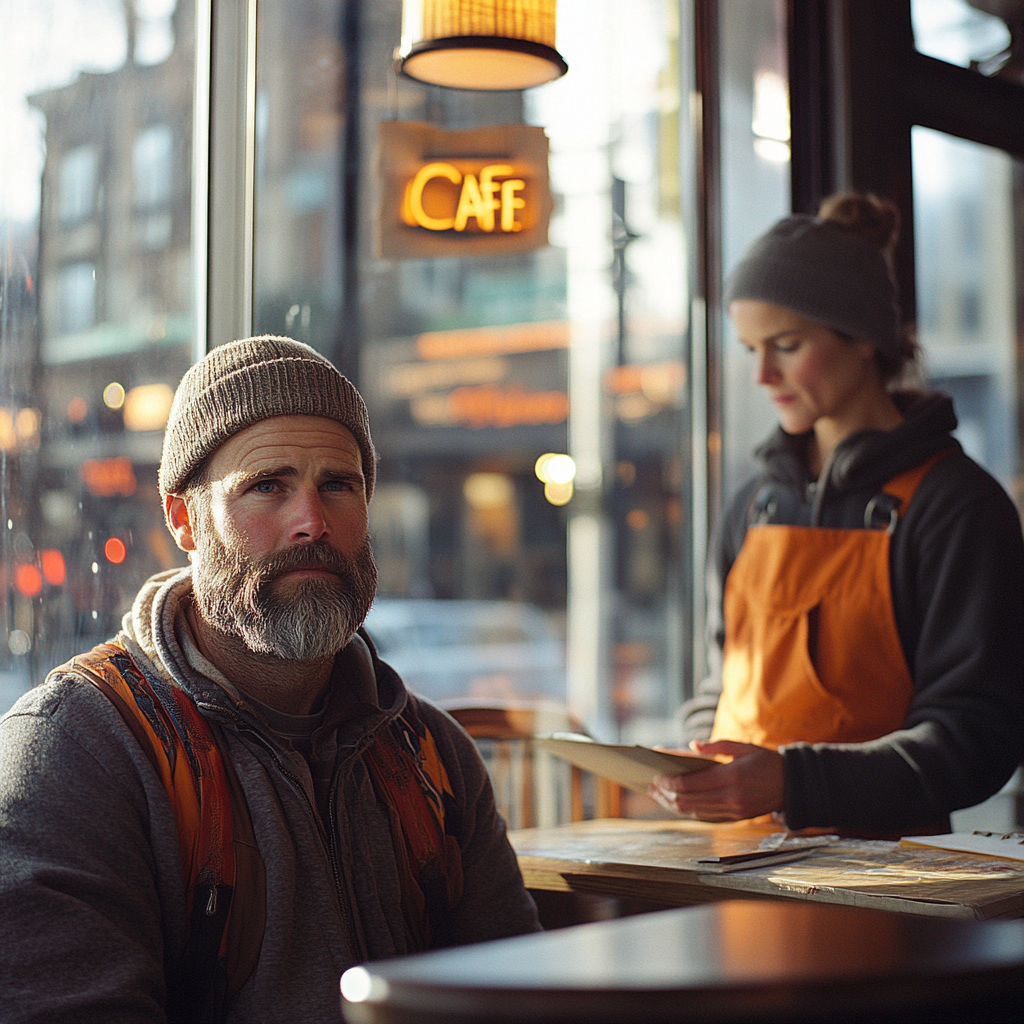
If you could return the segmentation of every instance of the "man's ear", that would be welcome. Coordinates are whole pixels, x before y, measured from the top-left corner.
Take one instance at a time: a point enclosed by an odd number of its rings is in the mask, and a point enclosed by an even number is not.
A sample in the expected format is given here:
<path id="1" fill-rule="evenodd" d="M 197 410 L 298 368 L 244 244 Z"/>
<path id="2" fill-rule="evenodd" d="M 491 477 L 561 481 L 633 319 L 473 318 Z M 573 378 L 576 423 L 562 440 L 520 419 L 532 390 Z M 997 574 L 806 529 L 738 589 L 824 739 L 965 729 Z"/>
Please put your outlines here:
<path id="1" fill-rule="evenodd" d="M 188 507 L 185 500 L 182 496 L 169 494 L 165 498 L 165 516 L 168 527 L 172 534 L 178 547 L 183 551 L 190 552 L 197 550 Z"/>

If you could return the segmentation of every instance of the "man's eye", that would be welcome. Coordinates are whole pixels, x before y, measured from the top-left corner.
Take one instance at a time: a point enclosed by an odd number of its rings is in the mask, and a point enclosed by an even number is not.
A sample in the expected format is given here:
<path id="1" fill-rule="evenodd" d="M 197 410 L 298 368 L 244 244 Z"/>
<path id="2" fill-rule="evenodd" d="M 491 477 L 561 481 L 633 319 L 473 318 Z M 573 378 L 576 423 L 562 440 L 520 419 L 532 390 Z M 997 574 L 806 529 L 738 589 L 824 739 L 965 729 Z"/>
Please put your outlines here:
<path id="1" fill-rule="evenodd" d="M 252 492 L 264 494 L 274 493 L 277 488 L 277 482 L 273 480 L 261 480 L 254 485 L 251 489 Z"/>
<path id="2" fill-rule="evenodd" d="M 330 480 L 323 485 L 323 489 L 329 492 L 346 492 L 353 489 L 353 485 L 351 481 L 345 480 Z"/>
<path id="3" fill-rule="evenodd" d="M 801 343 L 798 339 L 797 341 L 788 342 L 784 343 L 776 342 L 774 347 L 777 352 L 784 353 L 795 352 Z"/>

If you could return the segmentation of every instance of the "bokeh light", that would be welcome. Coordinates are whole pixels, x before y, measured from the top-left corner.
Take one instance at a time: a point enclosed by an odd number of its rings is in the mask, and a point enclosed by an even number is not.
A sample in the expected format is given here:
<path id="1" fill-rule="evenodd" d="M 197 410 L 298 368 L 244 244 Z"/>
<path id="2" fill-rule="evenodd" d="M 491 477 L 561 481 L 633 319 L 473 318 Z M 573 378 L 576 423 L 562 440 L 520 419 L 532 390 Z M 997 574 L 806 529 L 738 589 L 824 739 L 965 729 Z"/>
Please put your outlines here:
<path id="1" fill-rule="evenodd" d="M 127 554 L 127 548 L 123 541 L 116 537 L 111 537 L 104 543 L 104 554 L 108 561 L 116 565 L 123 563 Z"/>
<path id="2" fill-rule="evenodd" d="M 110 409 L 119 409 L 124 405 L 126 394 L 124 387 L 120 383 L 112 382 L 106 386 L 103 392 L 103 401 Z"/>

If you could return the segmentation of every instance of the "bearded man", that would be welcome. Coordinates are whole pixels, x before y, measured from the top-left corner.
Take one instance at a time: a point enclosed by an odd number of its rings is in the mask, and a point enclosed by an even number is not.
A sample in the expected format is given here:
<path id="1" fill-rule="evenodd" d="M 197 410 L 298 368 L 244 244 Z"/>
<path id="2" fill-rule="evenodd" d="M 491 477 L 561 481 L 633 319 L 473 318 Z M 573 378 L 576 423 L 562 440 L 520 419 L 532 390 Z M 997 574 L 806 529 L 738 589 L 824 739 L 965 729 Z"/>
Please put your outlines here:
<path id="1" fill-rule="evenodd" d="M 116 639 L 52 672 L 44 684 L 24 696 L 0 724 L 0 1004 L 4 1021 L 337 1021 L 339 974 L 361 961 L 532 931 L 539 927 L 474 744 L 445 713 L 409 693 L 361 628 L 375 593 L 376 573 L 367 535 L 367 510 L 375 479 L 375 458 L 363 401 L 351 383 L 314 350 L 293 340 L 263 336 L 219 347 L 190 369 L 178 387 L 165 434 L 159 481 L 168 526 L 191 566 L 157 575 L 144 584 Z"/>

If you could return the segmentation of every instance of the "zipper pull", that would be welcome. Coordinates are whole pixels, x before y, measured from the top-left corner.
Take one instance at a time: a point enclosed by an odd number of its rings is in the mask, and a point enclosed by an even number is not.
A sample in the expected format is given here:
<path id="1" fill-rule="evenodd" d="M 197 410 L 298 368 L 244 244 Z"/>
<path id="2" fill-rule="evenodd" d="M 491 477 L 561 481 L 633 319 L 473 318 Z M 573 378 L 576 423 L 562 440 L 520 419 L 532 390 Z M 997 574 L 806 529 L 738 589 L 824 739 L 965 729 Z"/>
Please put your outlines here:
<path id="1" fill-rule="evenodd" d="M 217 885 L 210 886 L 210 893 L 205 910 L 206 916 L 213 916 L 216 914 L 217 904 Z"/>

